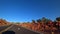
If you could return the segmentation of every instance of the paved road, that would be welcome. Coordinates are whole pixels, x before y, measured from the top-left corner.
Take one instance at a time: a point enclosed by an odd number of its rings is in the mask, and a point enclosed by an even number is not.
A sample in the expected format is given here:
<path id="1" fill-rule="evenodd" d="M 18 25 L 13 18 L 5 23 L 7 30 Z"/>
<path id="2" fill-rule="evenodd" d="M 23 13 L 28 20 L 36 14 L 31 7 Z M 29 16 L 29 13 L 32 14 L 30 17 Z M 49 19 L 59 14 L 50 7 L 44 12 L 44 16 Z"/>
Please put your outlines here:
<path id="1" fill-rule="evenodd" d="M 5 29 L 10 26 L 12 25 L 7 25 L 9 26 L 0 26 L 0 31 L 4 30 Z"/>
<path id="2" fill-rule="evenodd" d="M 14 31 L 15 33 L 16 34 L 41 34 L 36 32 L 35 32 L 24 28 L 16 25 L 10 25 L 13 26 L 6 31 Z"/>
<path id="3" fill-rule="evenodd" d="M 29 30 L 19 26 L 15 25 L 11 24 L 13 25 L 5 26 L 0 26 L 0 32 L 10 31 L 14 31 L 15 33 L 16 34 L 41 34 L 43 33 L 39 33 Z M 50 34 L 52 33 L 47 31 L 46 34 L 48 33 Z M 54 32 L 56 33 L 53 34 L 60 34 L 58 33 Z M 59 30 L 59 32 L 60 32 L 60 31 Z M 45 34 L 45 33 L 44 32 L 44 34 Z"/>

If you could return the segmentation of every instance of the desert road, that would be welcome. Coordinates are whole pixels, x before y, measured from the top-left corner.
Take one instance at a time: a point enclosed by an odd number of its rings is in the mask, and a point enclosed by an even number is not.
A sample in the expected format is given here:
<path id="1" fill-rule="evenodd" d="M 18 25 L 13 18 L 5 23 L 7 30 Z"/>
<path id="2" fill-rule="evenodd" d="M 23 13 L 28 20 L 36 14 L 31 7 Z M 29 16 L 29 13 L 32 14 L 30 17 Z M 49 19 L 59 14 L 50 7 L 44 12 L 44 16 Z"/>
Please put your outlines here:
<path id="1" fill-rule="evenodd" d="M 11 26 L 0 27 L 1 28 L 0 31 L 1 34 L 7 31 L 12 31 L 16 34 L 43 34 L 41 33 L 35 32 L 24 28 L 16 25 L 9 25 Z"/>

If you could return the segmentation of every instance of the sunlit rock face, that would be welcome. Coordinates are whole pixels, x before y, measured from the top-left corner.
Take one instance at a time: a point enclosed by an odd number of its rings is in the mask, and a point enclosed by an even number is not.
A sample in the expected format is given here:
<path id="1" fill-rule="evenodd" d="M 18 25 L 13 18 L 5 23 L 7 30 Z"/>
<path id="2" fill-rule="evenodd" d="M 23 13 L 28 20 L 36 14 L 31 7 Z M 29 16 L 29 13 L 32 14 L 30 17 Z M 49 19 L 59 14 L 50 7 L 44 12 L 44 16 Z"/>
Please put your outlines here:
<path id="1" fill-rule="evenodd" d="M 55 27 L 53 22 L 49 22 L 48 24 L 36 23 L 23 23 L 18 25 L 29 29 L 36 31 L 40 31 L 38 32 L 42 31 L 46 31 L 44 30 L 48 31 L 46 30 L 50 31 L 54 31 L 58 29 Z M 56 25 L 56 24 L 55 23 L 55 25 Z"/>
<path id="2" fill-rule="evenodd" d="M 0 19 L 0 26 L 7 25 L 9 24 L 6 20 L 2 19 Z"/>

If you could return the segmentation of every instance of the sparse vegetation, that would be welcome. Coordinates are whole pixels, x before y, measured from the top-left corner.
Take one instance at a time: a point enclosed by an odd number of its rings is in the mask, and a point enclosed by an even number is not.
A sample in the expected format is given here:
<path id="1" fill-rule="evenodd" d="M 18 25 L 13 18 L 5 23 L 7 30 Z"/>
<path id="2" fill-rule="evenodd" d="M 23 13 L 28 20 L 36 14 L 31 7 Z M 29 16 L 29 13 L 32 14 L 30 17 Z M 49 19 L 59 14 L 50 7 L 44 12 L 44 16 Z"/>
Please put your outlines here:
<path id="1" fill-rule="evenodd" d="M 29 23 L 20 24 L 20 26 L 30 29 L 36 31 L 40 32 L 51 31 L 55 31 L 60 30 L 60 17 L 58 17 L 57 16 L 56 21 L 53 21 L 44 17 L 41 19 L 33 20 L 31 21 L 33 22 Z"/>
<path id="2" fill-rule="evenodd" d="M 32 22 L 23 22 L 25 23 L 16 22 L 15 24 L 17 24 L 20 26 L 30 29 L 36 31 L 40 32 L 51 31 L 55 31 L 59 30 L 60 32 L 60 17 L 57 17 L 55 21 L 53 21 L 44 17 L 42 19 L 32 20 Z M 0 26 L 3 25 L 7 25 L 8 23 L 6 20 L 0 19 Z M 13 25 L 14 23 L 12 22 Z"/>

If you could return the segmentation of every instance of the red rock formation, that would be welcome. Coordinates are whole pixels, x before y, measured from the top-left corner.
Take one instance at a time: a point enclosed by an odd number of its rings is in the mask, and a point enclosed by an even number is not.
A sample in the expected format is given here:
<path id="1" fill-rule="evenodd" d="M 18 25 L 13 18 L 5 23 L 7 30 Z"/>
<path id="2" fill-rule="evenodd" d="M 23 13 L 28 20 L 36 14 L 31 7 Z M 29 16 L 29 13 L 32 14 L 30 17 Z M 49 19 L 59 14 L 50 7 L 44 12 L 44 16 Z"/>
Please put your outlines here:
<path id="1" fill-rule="evenodd" d="M 8 23 L 6 20 L 0 19 L 0 26 L 7 25 Z"/>
<path id="2" fill-rule="evenodd" d="M 58 29 L 52 25 L 54 24 L 51 22 L 50 22 L 46 25 L 43 23 L 25 23 L 20 25 L 20 26 L 25 27 L 29 29 L 31 29 L 35 31 L 40 31 L 38 32 L 46 30 L 54 31 Z"/>

